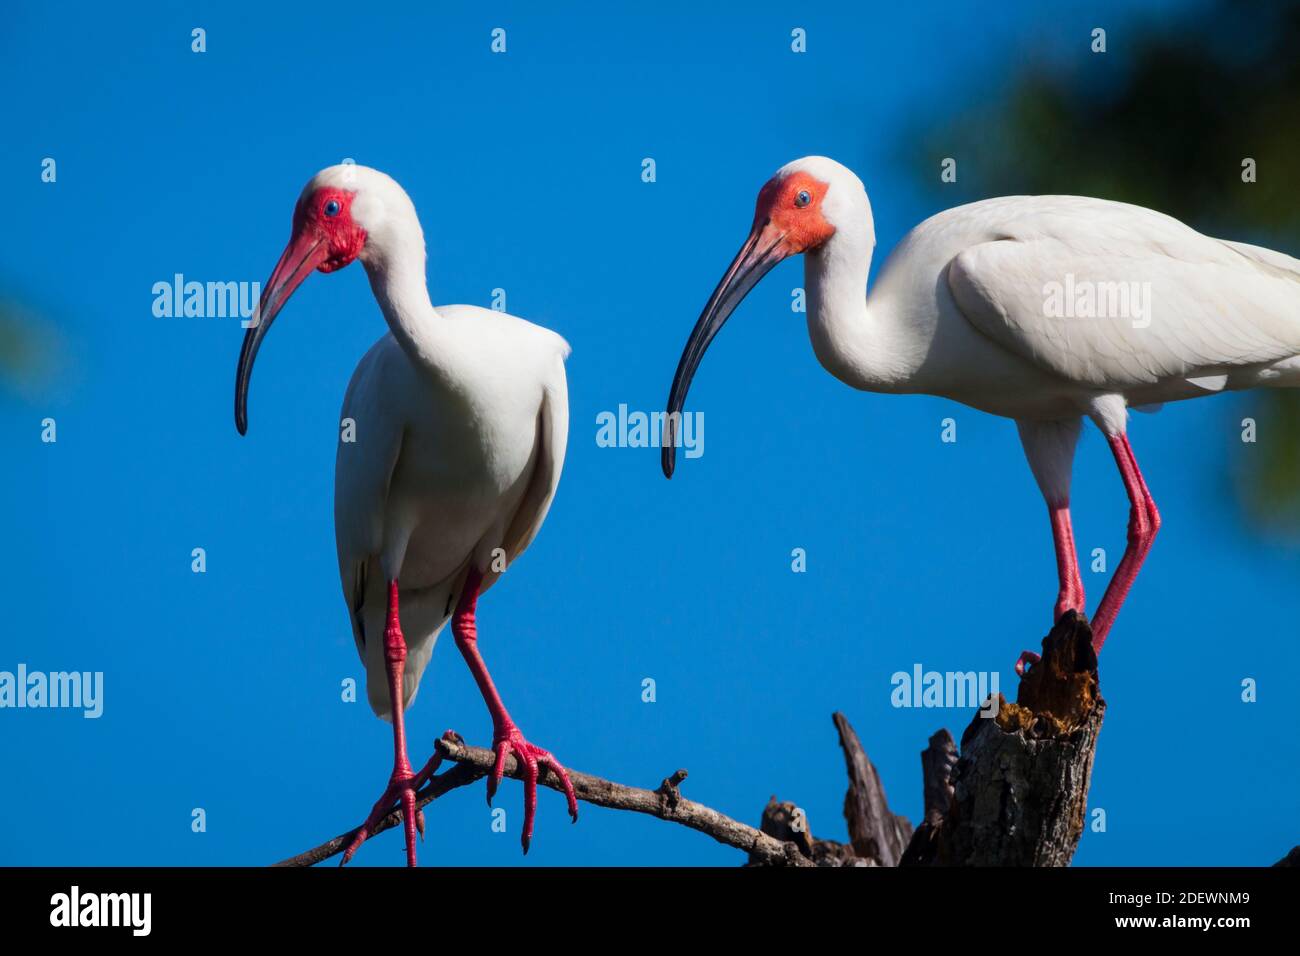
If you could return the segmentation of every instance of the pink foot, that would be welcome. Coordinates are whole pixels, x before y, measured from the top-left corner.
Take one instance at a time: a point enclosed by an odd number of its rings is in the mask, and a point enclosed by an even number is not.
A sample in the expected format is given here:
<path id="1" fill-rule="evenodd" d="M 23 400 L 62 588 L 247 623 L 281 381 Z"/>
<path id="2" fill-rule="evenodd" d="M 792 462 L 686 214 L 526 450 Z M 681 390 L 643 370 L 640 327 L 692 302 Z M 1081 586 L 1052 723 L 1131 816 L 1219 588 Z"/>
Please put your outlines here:
<path id="1" fill-rule="evenodd" d="M 491 804 L 503 775 L 507 756 L 513 753 L 524 772 L 524 820 L 521 841 L 524 854 L 528 852 L 532 837 L 537 800 L 537 785 L 540 767 L 548 767 L 562 782 L 567 799 L 569 812 L 573 821 L 577 821 L 578 811 L 576 797 L 568 773 L 561 763 L 549 752 L 528 742 L 515 725 L 509 724 L 504 731 L 494 734 L 493 750 L 496 754 L 495 767 L 488 779 L 487 800 Z"/>
<path id="2" fill-rule="evenodd" d="M 1040 655 L 1032 651 L 1027 650 L 1022 652 L 1015 666 L 1015 671 L 1018 676 L 1023 676 L 1027 669 L 1026 665 L 1032 666 L 1038 663 L 1041 659 Z"/>
<path id="3" fill-rule="evenodd" d="M 431 760 L 431 766 L 427 766 L 419 775 L 413 774 L 409 766 L 402 770 L 395 770 L 383 794 L 375 804 L 366 820 L 355 833 L 341 859 L 340 866 L 347 864 L 365 841 L 374 834 L 381 821 L 396 807 L 400 807 L 405 825 L 407 864 L 412 867 L 416 866 L 415 838 L 417 831 L 422 839 L 424 834 L 424 822 L 423 813 L 415 808 L 415 794 L 419 787 L 428 777 L 434 766 Z"/>
<path id="4" fill-rule="evenodd" d="M 521 842 L 525 855 L 530 847 L 535 817 L 537 784 L 540 766 L 548 767 L 559 779 L 566 793 L 569 812 L 575 823 L 577 819 L 577 802 L 570 778 L 564 767 L 547 751 L 528 742 L 511 719 L 493 683 L 478 648 L 476 613 L 477 598 L 482 581 L 482 572 L 470 566 L 453 618 L 453 629 L 457 645 L 477 683 L 493 720 L 495 764 L 487 785 L 487 798 L 490 806 L 504 772 L 506 758 L 513 752 L 524 774 L 525 796 L 525 815 Z"/>

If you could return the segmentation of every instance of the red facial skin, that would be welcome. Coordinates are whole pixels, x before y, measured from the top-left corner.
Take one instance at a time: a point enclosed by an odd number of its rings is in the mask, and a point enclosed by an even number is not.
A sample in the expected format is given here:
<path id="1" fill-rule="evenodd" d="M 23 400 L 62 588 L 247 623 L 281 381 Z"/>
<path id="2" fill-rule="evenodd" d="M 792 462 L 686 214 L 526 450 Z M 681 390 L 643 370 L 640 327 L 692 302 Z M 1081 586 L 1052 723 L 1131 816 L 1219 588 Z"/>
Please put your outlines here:
<path id="1" fill-rule="evenodd" d="M 836 230 L 823 216 L 821 206 L 829 185 L 800 170 L 784 178 L 774 178 L 764 185 L 757 199 L 754 226 L 758 228 L 768 221 L 785 235 L 784 243 L 790 254 L 798 254 L 817 247 L 829 239 Z M 806 191 L 812 199 L 803 207 L 796 205 L 796 198 L 801 191 Z"/>
<path id="2" fill-rule="evenodd" d="M 366 242 L 366 233 L 353 218 L 351 211 L 354 193 L 338 188 L 328 187 L 319 189 L 300 200 L 294 210 L 292 234 L 262 292 L 255 323 L 249 326 L 244 339 L 236 375 L 236 427 L 242 435 L 247 429 L 246 401 L 249 381 L 258 348 L 270 325 L 291 296 L 314 269 L 327 273 L 343 268 L 359 256 Z M 339 211 L 331 217 L 324 209 L 332 201 L 338 201 Z"/>
<path id="3" fill-rule="evenodd" d="M 351 263 L 360 253 L 366 241 L 366 233 L 351 216 L 351 204 L 355 194 L 339 188 L 326 187 L 317 190 L 299 202 L 294 212 L 293 227 L 295 235 L 307 230 L 326 236 L 329 252 L 328 257 L 318 266 L 318 270 L 324 273 L 335 271 Z M 342 207 L 336 216 L 325 215 L 325 207 L 333 199 Z"/>

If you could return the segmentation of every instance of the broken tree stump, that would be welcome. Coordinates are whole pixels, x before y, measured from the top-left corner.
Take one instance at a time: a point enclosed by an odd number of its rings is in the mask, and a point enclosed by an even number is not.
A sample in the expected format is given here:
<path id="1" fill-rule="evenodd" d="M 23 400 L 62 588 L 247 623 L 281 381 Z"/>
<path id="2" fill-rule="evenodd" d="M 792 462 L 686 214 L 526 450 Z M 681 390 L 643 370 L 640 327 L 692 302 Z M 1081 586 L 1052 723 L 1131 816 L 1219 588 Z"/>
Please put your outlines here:
<path id="1" fill-rule="evenodd" d="M 899 862 L 900 866 L 912 865 L 932 862 L 937 854 L 939 833 L 952 806 L 953 790 L 951 781 L 958 759 L 957 745 L 948 729 L 941 729 L 931 736 L 927 749 L 921 753 L 923 776 L 924 818 Z"/>
<path id="2" fill-rule="evenodd" d="M 779 801 L 773 795 L 764 810 L 760 825 L 761 832 L 795 847 L 800 857 L 812 865 L 823 867 L 836 867 L 868 864 L 855 857 L 852 846 L 834 841 L 818 839 L 813 836 L 804 811 L 793 803 Z M 789 865 L 789 861 L 763 861 L 751 853 L 748 865 Z"/>
<path id="3" fill-rule="evenodd" d="M 837 712 L 832 715 L 843 751 L 849 782 L 844 803 L 844 811 L 851 842 L 846 844 L 814 837 L 803 811 L 793 803 L 779 801 L 772 795 L 763 813 L 760 828 L 761 832 L 795 847 L 800 857 L 818 866 L 896 866 L 912 834 L 912 826 L 906 818 L 895 814 L 890 810 L 878 772 L 867 756 L 856 733 L 845 716 Z M 774 864 L 773 860 L 760 861 L 751 854 L 750 864 Z"/>
<path id="4" fill-rule="evenodd" d="M 959 866 L 1065 866 L 1070 863 L 1083 831 L 1094 751 L 1106 707 L 1100 695 L 1096 660 L 1089 623 L 1069 611 L 1044 639 L 1042 658 L 1021 681 L 1015 704 L 999 696 L 997 715 L 987 718 L 977 715 L 962 736 L 960 757 L 952 769 L 950 806 L 942 819 L 930 820 L 932 786 L 937 807 L 943 788 L 932 782 L 927 764 L 927 818 L 904 855 L 907 864 Z"/>
<path id="5" fill-rule="evenodd" d="M 845 797 L 844 812 L 852 847 L 856 856 L 880 866 L 892 867 L 897 865 L 912 836 L 912 826 L 906 818 L 894 814 L 889 808 L 883 786 L 875 767 L 868 758 L 855 731 L 842 713 L 835 712 L 833 718 L 844 754 L 850 783 Z"/>

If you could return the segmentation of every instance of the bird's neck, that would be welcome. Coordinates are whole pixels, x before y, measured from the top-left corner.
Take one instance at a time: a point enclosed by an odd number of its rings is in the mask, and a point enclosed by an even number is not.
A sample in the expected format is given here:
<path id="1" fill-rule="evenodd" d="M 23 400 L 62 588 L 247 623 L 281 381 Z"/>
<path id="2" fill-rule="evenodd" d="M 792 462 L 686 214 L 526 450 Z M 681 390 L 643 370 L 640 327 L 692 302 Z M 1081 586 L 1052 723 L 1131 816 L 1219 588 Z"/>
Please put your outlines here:
<path id="1" fill-rule="evenodd" d="M 839 228 L 834 236 L 820 247 L 805 253 L 805 281 L 809 335 L 819 362 L 840 380 L 860 390 L 887 392 L 904 390 L 910 375 L 903 345 L 905 330 L 898 328 L 899 315 L 877 296 L 868 297 L 866 288 L 875 242 L 869 211 L 856 229 Z"/>
<path id="2" fill-rule="evenodd" d="M 446 322 L 430 301 L 425 269 L 426 257 L 423 237 L 416 225 L 414 232 L 402 241 L 380 248 L 377 253 L 366 258 L 364 263 L 373 293 L 395 339 L 415 365 L 432 374 L 435 379 L 454 380 L 454 352 L 451 334 Z"/>

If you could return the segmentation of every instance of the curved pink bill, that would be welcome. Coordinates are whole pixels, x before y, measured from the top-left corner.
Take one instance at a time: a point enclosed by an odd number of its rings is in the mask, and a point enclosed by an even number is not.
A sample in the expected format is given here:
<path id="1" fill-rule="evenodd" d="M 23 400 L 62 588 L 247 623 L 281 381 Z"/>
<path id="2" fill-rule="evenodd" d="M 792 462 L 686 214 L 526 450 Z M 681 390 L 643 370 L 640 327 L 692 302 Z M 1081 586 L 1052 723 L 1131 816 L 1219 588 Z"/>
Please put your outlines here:
<path id="1" fill-rule="evenodd" d="M 257 310 L 243 340 L 237 368 L 235 403 L 236 428 L 242 436 L 247 430 L 247 396 L 254 362 L 261 343 L 274 319 L 285 303 L 306 277 L 329 257 L 329 244 L 325 236 L 313 229 L 308 228 L 294 234 L 279 260 L 263 291 Z"/>

